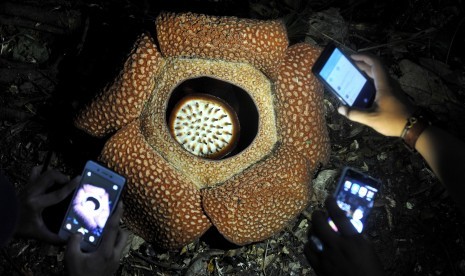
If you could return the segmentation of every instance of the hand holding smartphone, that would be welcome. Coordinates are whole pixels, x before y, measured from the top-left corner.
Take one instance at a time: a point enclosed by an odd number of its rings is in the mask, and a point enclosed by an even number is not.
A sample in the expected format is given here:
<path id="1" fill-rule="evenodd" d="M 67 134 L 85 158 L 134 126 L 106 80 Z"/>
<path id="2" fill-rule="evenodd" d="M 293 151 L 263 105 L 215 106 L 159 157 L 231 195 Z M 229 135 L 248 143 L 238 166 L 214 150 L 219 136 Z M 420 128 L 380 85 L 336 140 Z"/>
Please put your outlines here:
<path id="1" fill-rule="evenodd" d="M 373 206 L 376 195 L 379 191 L 381 185 L 381 181 L 361 172 L 358 171 L 350 167 L 345 167 L 340 178 L 334 195 L 337 205 L 344 211 L 357 232 L 361 233 L 363 230 L 368 216 Z M 332 220 L 328 219 L 330 225 L 334 231 L 338 231 L 336 226 Z"/>
<path id="2" fill-rule="evenodd" d="M 375 99 L 376 91 L 373 81 L 365 73 L 361 71 L 349 57 L 339 48 L 333 44 L 329 44 L 325 48 L 311 69 L 314 74 L 324 85 L 331 92 L 344 104 L 351 107 L 366 109 L 371 107 Z"/>
<path id="3" fill-rule="evenodd" d="M 117 205 L 125 184 L 125 178 L 109 169 L 104 167 L 93 161 L 88 161 L 83 171 L 80 183 L 74 194 L 62 224 L 59 231 L 59 236 L 64 239 L 68 239 L 73 234 L 78 232 L 82 234 L 81 248 L 85 251 L 94 251 L 99 245 L 104 228 L 109 217 L 113 212 Z"/>

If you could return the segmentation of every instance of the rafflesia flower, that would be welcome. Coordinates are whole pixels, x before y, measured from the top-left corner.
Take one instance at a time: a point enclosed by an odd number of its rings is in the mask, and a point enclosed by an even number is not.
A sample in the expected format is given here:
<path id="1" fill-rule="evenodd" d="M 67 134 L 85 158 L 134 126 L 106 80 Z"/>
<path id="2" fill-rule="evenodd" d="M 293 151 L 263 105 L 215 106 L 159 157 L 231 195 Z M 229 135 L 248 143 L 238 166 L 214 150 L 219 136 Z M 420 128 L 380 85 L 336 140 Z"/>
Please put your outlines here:
<path id="1" fill-rule="evenodd" d="M 146 239 L 168 249 L 179 248 L 193 241 L 214 225 L 225 238 L 236 244 L 241 245 L 263 240 L 280 231 L 306 207 L 312 194 L 311 178 L 316 168 L 327 161 L 329 154 L 329 142 L 324 118 L 323 89 L 311 73 L 311 67 L 320 53 L 319 49 L 309 44 L 301 43 L 289 47 L 286 30 L 282 22 L 187 14 L 163 13 L 156 20 L 157 45 L 148 33 L 140 36 L 119 75 L 76 118 L 76 126 L 95 136 L 101 137 L 117 131 L 106 143 L 100 158 L 107 165 L 127 178 L 127 190 L 124 198 L 126 210 L 124 219 L 134 232 Z"/>

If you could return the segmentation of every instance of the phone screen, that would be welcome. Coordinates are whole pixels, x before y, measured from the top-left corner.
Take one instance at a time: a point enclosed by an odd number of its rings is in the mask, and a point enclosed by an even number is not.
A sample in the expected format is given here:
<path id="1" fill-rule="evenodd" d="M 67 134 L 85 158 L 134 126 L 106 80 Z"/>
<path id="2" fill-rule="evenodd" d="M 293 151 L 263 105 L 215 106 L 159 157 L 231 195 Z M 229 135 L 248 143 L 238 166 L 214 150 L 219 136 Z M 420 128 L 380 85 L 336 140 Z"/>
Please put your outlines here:
<path id="1" fill-rule="evenodd" d="M 356 230 L 360 233 L 362 232 L 367 218 L 373 206 L 375 197 L 378 192 L 378 188 L 380 184 L 379 180 L 373 178 L 362 173 L 349 169 L 345 169 L 343 174 L 339 182 L 335 195 L 336 201 L 339 207 L 344 211 L 345 211 L 347 216 Z M 332 228 L 337 232 L 337 228 L 332 220 L 329 223 Z"/>
<path id="2" fill-rule="evenodd" d="M 348 59 L 342 53 L 338 48 L 334 48 L 334 51 L 330 55 L 327 62 L 319 73 L 322 78 L 327 82 L 336 93 L 346 101 L 348 105 L 352 106 L 355 102 L 362 89 L 367 81 L 367 80 Z"/>
<path id="3" fill-rule="evenodd" d="M 101 167 L 97 169 L 85 167 L 80 184 L 77 189 L 71 202 L 69 208 L 62 225 L 62 231 L 66 231 L 70 233 L 81 233 L 84 241 L 94 246 L 98 246 L 105 225 L 111 213 L 118 201 L 124 182 L 124 178 L 105 168 Z M 95 163 L 92 164 L 99 166 Z"/>
<path id="4" fill-rule="evenodd" d="M 325 48 L 312 67 L 312 71 L 319 80 L 322 81 L 326 88 L 334 94 L 345 104 L 351 107 L 361 108 L 363 109 L 371 107 L 374 101 L 376 93 L 376 90 L 374 85 L 370 78 L 365 75 L 362 71 L 357 68 L 350 58 L 345 55 L 341 49 L 330 43 Z"/>

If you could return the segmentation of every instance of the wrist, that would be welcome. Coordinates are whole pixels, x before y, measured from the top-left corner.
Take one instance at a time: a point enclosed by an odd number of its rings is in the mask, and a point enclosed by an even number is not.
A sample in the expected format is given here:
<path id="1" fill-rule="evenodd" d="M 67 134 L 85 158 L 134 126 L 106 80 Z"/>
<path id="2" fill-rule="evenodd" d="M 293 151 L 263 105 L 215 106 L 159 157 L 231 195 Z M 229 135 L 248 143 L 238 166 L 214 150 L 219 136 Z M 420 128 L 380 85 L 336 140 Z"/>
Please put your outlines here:
<path id="1" fill-rule="evenodd" d="M 386 106 L 391 108 L 387 111 L 392 114 L 392 117 L 387 117 L 384 123 L 392 126 L 393 133 L 389 136 L 401 137 L 404 130 L 409 119 L 419 108 L 410 102 L 406 99 L 399 99 L 395 97 L 392 97 L 390 104 L 392 105 Z"/>
<path id="2" fill-rule="evenodd" d="M 429 117 L 423 109 L 419 108 L 414 111 L 410 117 L 408 118 L 400 136 L 400 137 L 408 148 L 413 151 L 415 151 L 415 146 L 418 139 L 423 132 L 431 125 L 431 121 Z"/>

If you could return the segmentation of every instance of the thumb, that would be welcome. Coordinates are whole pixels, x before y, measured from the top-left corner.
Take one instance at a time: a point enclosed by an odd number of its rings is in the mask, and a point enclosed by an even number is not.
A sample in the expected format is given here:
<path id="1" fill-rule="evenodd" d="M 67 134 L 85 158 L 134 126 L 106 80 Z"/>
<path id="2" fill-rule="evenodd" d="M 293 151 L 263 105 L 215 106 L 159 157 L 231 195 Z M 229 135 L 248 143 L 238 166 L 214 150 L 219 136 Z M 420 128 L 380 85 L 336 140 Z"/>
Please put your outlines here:
<path id="1" fill-rule="evenodd" d="M 40 175 L 41 171 L 43 166 L 41 165 L 37 166 L 35 166 L 31 171 L 29 179 L 29 183 L 35 182 Z"/>
<path id="2" fill-rule="evenodd" d="M 356 122 L 369 126 L 370 112 L 360 110 L 356 109 L 350 109 L 346 106 L 340 106 L 338 109 L 338 113 L 342 115 L 352 121 Z"/>
<path id="3" fill-rule="evenodd" d="M 80 243 L 83 237 L 82 234 L 78 233 L 71 235 L 71 236 L 68 241 L 67 245 L 66 254 L 68 258 L 74 258 L 74 256 L 80 253 L 81 253 Z"/>

